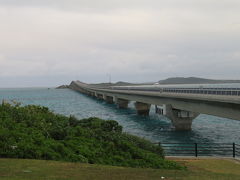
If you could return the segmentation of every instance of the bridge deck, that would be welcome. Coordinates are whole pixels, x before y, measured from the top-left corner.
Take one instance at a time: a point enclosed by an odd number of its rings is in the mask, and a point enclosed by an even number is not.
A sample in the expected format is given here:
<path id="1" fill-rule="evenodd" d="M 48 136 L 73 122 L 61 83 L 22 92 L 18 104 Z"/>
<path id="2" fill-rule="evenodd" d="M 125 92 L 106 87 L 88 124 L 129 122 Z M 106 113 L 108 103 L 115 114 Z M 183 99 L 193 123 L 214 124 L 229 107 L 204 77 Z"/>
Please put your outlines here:
<path id="1" fill-rule="evenodd" d="M 191 99 L 207 101 L 213 101 L 220 102 L 233 103 L 240 104 L 240 96 L 236 96 L 222 95 L 218 96 L 220 95 L 204 94 L 194 94 L 189 93 L 187 94 L 183 93 L 159 92 L 149 91 L 125 90 L 117 90 L 105 89 L 101 89 L 89 88 L 89 90 L 96 91 L 96 90 L 99 91 L 112 93 L 129 94 L 143 95 L 150 96 L 163 97 L 172 98 L 176 98 L 183 99 L 181 98 L 187 99 Z"/>
<path id="2" fill-rule="evenodd" d="M 110 87 L 106 87 L 98 88 L 79 82 L 73 82 L 73 89 L 80 90 L 78 91 L 84 90 L 83 91 L 95 94 L 95 93 L 118 98 L 133 101 L 161 106 L 162 105 L 171 104 L 172 108 L 186 111 L 199 113 L 213 115 L 233 119 L 240 120 L 240 96 L 228 95 L 199 94 L 166 92 L 158 91 L 129 90 L 131 89 L 125 90 L 113 89 Z"/>

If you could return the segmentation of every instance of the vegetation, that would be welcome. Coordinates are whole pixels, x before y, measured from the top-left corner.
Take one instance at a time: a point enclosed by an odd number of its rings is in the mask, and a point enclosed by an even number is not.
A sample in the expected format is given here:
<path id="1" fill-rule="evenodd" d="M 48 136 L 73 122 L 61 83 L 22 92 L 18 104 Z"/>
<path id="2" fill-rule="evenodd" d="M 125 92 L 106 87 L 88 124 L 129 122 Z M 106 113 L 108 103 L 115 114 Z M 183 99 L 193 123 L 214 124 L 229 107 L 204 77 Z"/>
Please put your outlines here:
<path id="1" fill-rule="evenodd" d="M 101 164 L 118 166 L 143 167 L 170 169 L 181 169 L 182 167 L 174 162 L 165 160 L 162 148 L 160 146 L 156 146 L 145 140 L 122 132 L 122 127 L 115 121 L 110 120 L 106 121 L 97 118 L 93 118 L 78 120 L 73 116 L 67 117 L 52 113 L 48 108 L 39 106 L 31 105 L 23 107 L 18 104 L 14 105 L 10 105 L 9 103 L 1 103 L 0 108 L 0 157 L 5 158 L 39 159 L 78 162 L 94 164 Z"/>
<path id="2" fill-rule="evenodd" d="M 240 174 L 240 164 L 235 161 L 215 159 L 186 159 L 176 160 L 180 163 L 187 166 L 188 170 L 177 170 L 155 169 L 145 169 L 121 167 L 101 165 L 97 165 L 77 163 L 62 162 L 52 161 L 34 160 L 12 159 L 0 159 L 0 179 L 6 179 L 10 180 L 15 179 L 47 179 L 51 180 L 55 179 L 70 180 L 78 179 L 101 180 L 124 180 L 128 179 L 135 180 L 147 180 L 172 179 L 197 180 L 239 180 Z"/>
<path id="3" fill-rule="evenodd" d="M 164 80 L 160 80 L 159 83 L 160 84 L 209 84 L 226 83 L 240 83 L 240 80 L 221 80 L 207 79 L 195 77 L 186 77 L 188 78 L 180 77 L 177 77 L 173 78 L 169 78 Z"/>

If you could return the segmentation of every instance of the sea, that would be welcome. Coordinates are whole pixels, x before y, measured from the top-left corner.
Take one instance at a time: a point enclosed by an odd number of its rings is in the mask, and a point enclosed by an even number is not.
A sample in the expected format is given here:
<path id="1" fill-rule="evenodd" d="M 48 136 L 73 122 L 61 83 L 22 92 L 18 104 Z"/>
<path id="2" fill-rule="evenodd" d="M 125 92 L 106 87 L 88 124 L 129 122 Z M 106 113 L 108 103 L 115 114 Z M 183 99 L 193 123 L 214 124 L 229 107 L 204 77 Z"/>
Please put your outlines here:
<path id="1" fill-rule="evenodd" d="M 4 100 L 20 102 L 23 105 L 27 105 L 31 104 L 45 106 L 49 108 L 52 111 L 56 113 L 68 116 L 73 115 L 80 119 L 92 117 L 98 117 L 107 120 L 115 120 L 123 127 L 123 131 L 144 138 L 153 142 L 170 143 L 236 143 L 240 144 L 240 121 L 202 114 L 197 117 L 193 122 L 191 131 L 175 131 L 172 127 L 170 120 L 163 116 L 155 113 L 154 105 L 151 108 L 149 117 L 138 116 L 136 113 L 133 102 L 130 103 L 128 109 L 119 109 L 113 104 L 108 104 L 105 102 L 82 94 L 69 89 L 41 88 L 10 88 L 8 89 L 0 89 L 0 101 Z M 240 84 L 234 84 L 234 87 L 240 87 Z M 231 87 L 231 84 L 228 85 L 222 85 L 223 86 Z"/>

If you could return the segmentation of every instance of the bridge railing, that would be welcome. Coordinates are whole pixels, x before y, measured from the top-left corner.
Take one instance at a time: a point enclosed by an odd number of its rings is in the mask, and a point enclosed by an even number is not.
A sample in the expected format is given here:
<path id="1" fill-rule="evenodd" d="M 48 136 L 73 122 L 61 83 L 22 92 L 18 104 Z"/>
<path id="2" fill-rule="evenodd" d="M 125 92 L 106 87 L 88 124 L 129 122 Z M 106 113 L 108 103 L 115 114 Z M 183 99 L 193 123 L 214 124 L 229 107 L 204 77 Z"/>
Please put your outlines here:
<path id="1" fill-rule="evenodd" d="M 225 95 L 236 96 L 240 96 L 240 89 L 238 88 L 229 89 L 225 88 L 214 89 L 198 88 L 200 89 L 194 88 L 164 88 L 159 91 L 163 92 L 174 93 L 179 93 L 196 94 L 202 94 L 219 95 Z"/>
<path id="2" fill-rule="evenodd" d="M 179 88 L 168 87 L 170 88 L 162 87 L 164 88 L 158 87 L 150 87 L 132 86 L 113 86 L 109 87 L 101 88 L 104 89 L 118 90 L 137 91 L 145 91 L 158 92 L 162 93 L 163 92 L 172 93 L 176 93 L 195 94 L 201 94 L 218 95 L 237 96 L 240 96 L 240 88 L 181 88 L 183 87 Z"/>
<path id="3" fill-rule="evenodd" d="M 167 156 L 196 156 L 194 157 L 203 156 L 212 156 L 231 157 L 240 157 L 240 144 L 232 143 L 157 143 L 164 149 L 166 157 Z"/>

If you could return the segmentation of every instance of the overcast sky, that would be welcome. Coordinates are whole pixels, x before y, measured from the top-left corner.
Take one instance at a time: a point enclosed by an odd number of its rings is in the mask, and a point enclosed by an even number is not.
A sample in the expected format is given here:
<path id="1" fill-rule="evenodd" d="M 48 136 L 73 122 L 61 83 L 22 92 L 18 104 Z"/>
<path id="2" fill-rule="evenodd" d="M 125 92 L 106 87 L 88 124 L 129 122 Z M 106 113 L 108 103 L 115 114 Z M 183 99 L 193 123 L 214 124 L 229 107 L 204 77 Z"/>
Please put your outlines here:
<path id="1" fill-rule="evenodd" d="M 71 80 L 77 79 L 87 82 L 106 82 L 109 78 L 109 73 L 112 77 L 112 81 L 125 81 L 138 82 L 155 81 L 169 77 L 184 76 L 182 77 L 197 76 L 206 78 L 227 79 L 240 79 L 240 0 L 0 0 L 0 87 L 41 86 L 53 86 L 63 84 L 69 84 Z"/>

